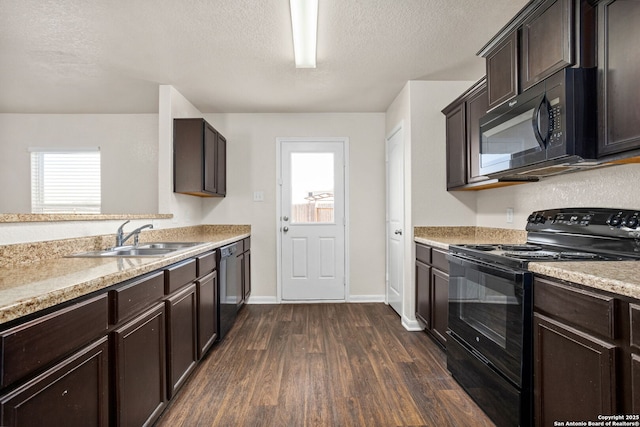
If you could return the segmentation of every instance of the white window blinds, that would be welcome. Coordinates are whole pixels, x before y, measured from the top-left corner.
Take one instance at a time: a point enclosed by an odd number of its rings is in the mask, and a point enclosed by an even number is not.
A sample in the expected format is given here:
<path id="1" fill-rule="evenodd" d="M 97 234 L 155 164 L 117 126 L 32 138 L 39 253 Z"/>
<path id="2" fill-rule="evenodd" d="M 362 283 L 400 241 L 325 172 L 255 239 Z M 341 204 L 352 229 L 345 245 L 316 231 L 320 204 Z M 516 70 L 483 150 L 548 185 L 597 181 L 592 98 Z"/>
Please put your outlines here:
<path id="1" fill-rule="evenodd" d="M 78 150 L 56 149 L 35 149 L 31 149 L 31 175 L 32 213 L 100 213 L 101 207 L 100 150 L 91 148 Z"/>

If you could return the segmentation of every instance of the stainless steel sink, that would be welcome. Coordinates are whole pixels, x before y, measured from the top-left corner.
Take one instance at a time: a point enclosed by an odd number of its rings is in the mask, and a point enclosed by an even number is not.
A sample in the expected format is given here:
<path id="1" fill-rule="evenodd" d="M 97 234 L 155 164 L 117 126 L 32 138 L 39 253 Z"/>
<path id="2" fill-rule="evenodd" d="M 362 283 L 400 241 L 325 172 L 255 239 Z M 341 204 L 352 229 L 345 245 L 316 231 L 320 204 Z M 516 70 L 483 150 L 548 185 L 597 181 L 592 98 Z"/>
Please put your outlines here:
<path id="1" fill-rule="evenodd" d="M 91 251 L 70 255 L 73 257 L 154 257 L 163 256 L 171 253 L 177 251 L 177 249 L 172 249 L 168 248 L 164 249 L 154 248 L 117 248 L 115 249 L 109 249 L 101 251 Z"/>
<path id="2" fill-rule="evenodd" d="M 154 242 L 152 243 L 148 243 L 140 244 L 137 248 L 146 249 L 181 249 L 199 245 L 203 242 Z"/>
<path id="3" fill-rule="evenodd" d="M 138 246 L 125 246 L 107 249 L 100 251 L 93 251 L 78 253 L 69 256 L 71 257 L 130 257 L 160 257 L 171 254 L 180 250 L 185 249 L 202 244 L 201 242 L 155 242 L 143 244 Z"/>

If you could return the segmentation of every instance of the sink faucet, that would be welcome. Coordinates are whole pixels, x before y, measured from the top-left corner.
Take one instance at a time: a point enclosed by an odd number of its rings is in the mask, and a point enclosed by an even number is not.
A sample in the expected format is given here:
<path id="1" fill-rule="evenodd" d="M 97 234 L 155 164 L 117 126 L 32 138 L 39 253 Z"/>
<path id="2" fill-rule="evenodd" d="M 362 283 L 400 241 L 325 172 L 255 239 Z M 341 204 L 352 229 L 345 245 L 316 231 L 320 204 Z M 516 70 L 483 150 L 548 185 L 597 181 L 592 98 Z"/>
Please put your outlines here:
<path id="1" fill-rule="evenodd" d="M 116 236 L 116 247 L 123 246 L 126 241 L 134 235 L 134 245 L 137 246 L 138 244 L 139 234 L 143 229 L 148 228 L 152 229 L 154 225 L 150 224 L 146 224 L 130 232 L 125 238 L 123 229 L 126 224 L 130 222 L 130 220 L 127 220 L 118 228 Z"/>

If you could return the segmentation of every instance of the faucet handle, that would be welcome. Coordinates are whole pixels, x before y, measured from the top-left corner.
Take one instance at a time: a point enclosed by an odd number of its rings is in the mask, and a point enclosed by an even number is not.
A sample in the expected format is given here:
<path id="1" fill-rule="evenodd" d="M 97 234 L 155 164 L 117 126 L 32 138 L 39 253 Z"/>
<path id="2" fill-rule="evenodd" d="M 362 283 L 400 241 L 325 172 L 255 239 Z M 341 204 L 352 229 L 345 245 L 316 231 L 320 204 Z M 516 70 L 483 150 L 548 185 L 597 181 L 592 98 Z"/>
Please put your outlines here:
<path id="1" fill-rule="evenodd" d="M 118 229 L 118 233 L 121 234 L 123 233 L 123 229 L 126 224 L 130 222 L 130 220 L 125 221 L 123 224 L 120 225 Z"/>

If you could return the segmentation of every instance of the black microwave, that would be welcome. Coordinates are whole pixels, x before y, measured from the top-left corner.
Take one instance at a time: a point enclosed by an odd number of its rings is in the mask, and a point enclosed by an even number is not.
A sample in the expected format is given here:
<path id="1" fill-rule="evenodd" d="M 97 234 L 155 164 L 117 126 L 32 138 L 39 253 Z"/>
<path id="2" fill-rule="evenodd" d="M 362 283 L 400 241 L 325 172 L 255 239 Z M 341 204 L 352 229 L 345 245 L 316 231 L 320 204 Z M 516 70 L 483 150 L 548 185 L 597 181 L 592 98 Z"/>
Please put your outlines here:
<path id="1" fill-rule="evenodd" d="M 480 174 L 495 178 L 523 175 L 530 171 L 541 170 L 551 165 L 569 164 L 596 158 L 596 130 L 597 132 L 595 69 L 575 68 L 567 68 L 553 75 L 498 107 L 480 119 Z"/>

